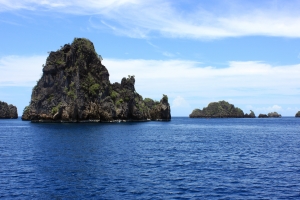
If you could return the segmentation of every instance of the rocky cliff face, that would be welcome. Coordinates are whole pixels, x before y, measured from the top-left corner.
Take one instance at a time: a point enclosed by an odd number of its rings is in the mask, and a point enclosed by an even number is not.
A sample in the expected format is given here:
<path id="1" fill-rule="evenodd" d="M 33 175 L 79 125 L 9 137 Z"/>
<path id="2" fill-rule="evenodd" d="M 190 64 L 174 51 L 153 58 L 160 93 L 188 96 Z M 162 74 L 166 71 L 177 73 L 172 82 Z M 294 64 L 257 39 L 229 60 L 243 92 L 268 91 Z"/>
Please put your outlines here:
<path id="1" fill-rule="evenodd" d="M 75 122 L 88 121 L 93 122 L 123 120 L 130 120 L 143 121 L 148 119 L 157 120 L 171 120 L 169 101 L 163 97 L 160 103 L 153 105 L 147 104 L 143 97 L 135 91 L 135 80 L 134 76 L 129 76 L 121 80 L 121 83 L 115 83 L 111 84 L 109 80 L 109 73 L 105 66 L 101 63 L 101 58 L 95 51 L 93 43 L 86 39 L 80 38 L 75 38 L 72 44 L 66 44 L 59 50 L 55 52 L 51 52 L 43 68 L 43 74 L 32 91 L 30 105 L 24 109 L 22 120 L 30 120 L 34 122 Z"/>
<path id="2" fill-rule="evenodd" d="M 227 103 L 229 102 L 224 101 L 220 101 L 218 102 L 213 102 L 208 105 L 208 106 L 203 108 L 203 110 L 197 109 L 193 110 L 193 112 L 188 116 L 191 118 L 242 118 L 245 116 L 244 115 L 243 111 L 239 108 L 236 107 L 232 104 Z"/>
<path id="3" fill-rule="evenodd" d="M 0 101 L 0 119 L 17 119 L 18 117 L 17 108 L 11 104 L 9 105 L 5 102 Z"/>
<path id="4" fill-rule="evenodd" d="M 295 117 L 300 117 L 300 111 L 298 111 L 295 115 Z"/>

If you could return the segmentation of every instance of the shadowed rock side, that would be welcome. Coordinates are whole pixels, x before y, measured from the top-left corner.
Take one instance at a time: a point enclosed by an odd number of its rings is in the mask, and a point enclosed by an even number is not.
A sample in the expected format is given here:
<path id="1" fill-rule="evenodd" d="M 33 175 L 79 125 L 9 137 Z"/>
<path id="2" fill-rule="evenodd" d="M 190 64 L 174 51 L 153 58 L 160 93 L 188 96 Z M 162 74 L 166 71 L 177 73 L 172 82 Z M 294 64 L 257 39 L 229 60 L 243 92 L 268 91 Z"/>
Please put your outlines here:
<path id="1" fill-rule="evenodd" d="M 264 114 L 261 114 L 257 117 L 260 118 L 279 118 L 282 116 L 276 112 L 270 112 L 272 113 L 268 113 L 268 115 Z"/>
<path id="2" fill-rule="evenodd" d="M 0 119 L 17 119 L 18 117 L 17 108 L 11 104 L 9 105 L 5 102 L 0 101 Z"/>
<path id="3" fill-rule="evenodd" d="M 295 116 L 296 117 L 300 117 L 300 111 L 298 111 Z"/>
<path id="4" fill-rule="evenodd" d="M 59 50 L 55 52 L 51 52 L 43 68 L 43 74 L 37 84 L 33 89 L 30 104 L 24 110 L 22 120 L 30 120 L 33 122 L 90 122 L 130 120 L 134 121 L 157 120 L 171 120 L 169 101 L 164 95 L 160 102 L 152 105 L 146 103 L 142 96 L 137 93 L 134 86 L 135 82 L 134 76 L 129 76 L 121 80 L 121 83 L 110 83 L 108 70 L 102 65 L 100 57 L 95 51 L 93 43 L 86 39 L 80 38 L 75 38 L 72 44 L 66 44 Z"/>
<path id="5" fill-rule="evenodd" d="M 264 114 L 259 114 L 258 118 L 268 118 L 268 115 Z"/>
<path id="6" fill-rule="evenodd" d="M 249 114 L 246 113 L 244 116 L 244 118 L 256 118 L 255 114 L 251 109 Z"/>
<path id="7" fill-rule="evenodd" d="M 149 98 L 145 98 L 144 103 L 145 101 L 145 105 L 150 109 L 150 116 L 151 120 L 162 120 L 162 121 L 167 119 L 171 119 L 170 108 L 170 106 L 168 102 L 168 98 L 167 95 L 163 95 L 163 98 L 159 101 L 161 102 L 155 101 L 153 101 L 153 100 Z"/>
<path id="8" fill-rule="evenodd" d="M 208 105 L 208 106 L 203 108 L 203 110 L 197 109 L 193 110 L 193 112 L 188 116 L 191 118 L 242 118 L 245 116 L 244 115 L 243 111 L 239 108 L 236 107 L 232 104 L 227 103 L 229 102 L 224 101 L 220 101 L 218 102 L 213 102 Z"/>

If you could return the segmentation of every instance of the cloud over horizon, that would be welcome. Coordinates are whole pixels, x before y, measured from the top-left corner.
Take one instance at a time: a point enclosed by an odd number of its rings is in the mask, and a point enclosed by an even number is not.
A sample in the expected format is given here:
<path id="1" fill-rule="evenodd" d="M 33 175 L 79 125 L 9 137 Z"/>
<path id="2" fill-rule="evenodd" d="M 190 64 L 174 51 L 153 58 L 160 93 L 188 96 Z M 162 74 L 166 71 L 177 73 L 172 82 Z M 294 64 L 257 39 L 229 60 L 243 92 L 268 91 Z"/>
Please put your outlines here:
<path id="1" fill-rule="evenodd" d="M 229 37 L 253 36 L 254 35 L 265 36 L 288 37 L 296 38 L 300 37 L 300 15 L 296 8 L 300 6 L 299 1 L 267 1 L 258 7 L 250 1 L 235 1 L 235 6 L 231 3 L 225 3 L 221 1 L 215 1 L 215 8 L 206 8 L 203 2 L 193 2 L 193 9 L 185 10 L 181 8 L 190 4 L 182 1 L 175 2 L 166 0 L 157 0 L 153 1 L 145 0 L 115 0 L 99 1 L 95 0 L 81 1 L 59 0 L 51 1 L 45 0 L 41 1 L 33 0 L 0 0 L 0 12 L 7 12 L 17 10 L 24 10 L 51 15 L 53 12 L 70 15 L 82 15 L 93 17 L 87 22 L 92 29 L 100 29 L 106 31 L 110 31 L 118 35 L 122 35 L 135 38 L 144 38 L 160 36 L 171 38 L 187 38 L 208 40 Z"/>
<path id="2" fill-rule="evenodd" d="M 224 68 L 218 68 L 211 66 L 206 66 L 202 63 L 188 60 L 153 60 L 131 59 L 127 60 L 121 59 L 106 59 L 102 62 L 107 68 L 110 74 L 110 82 L 120 82 L 122 78 L 131 75 L 135 75 L 136 79 L 136 90 L 144 97 L 149 97 L 159 100 L 163 94 L 167 94 L 174 109 L 193 108 L 205 105 L 211 101 L 226 100 L 235 103 L 247 105 L 264 104 L 270 106 L 263 108 L 256 108 L 260 110 L 280 110 L 282 104 L 297 104 L 299 100 L 298 96 L 300 88 L 297 87 L 299 78 L 300 64 L 285 66 L 273 66 L 267 63 L 255 61 L 248 61 L 244 62 L 236 61 L 232 61 L 228 62 L 228 66 Z M 0 86 L 24 86 L 33 87 L 42 74 L 42 64 L 46 61 L 46 56 L 31 56 L 27 57 L 15 56 L 8 56 L 0 58 Z"/>
<path id="3" fill-rule="evenodd" d="M 110 78 L 111 82 L 120 82 L 122 78 L 131 75 L 135 75 L 137 88 L 138 87 L 151 91 L 154 86 L 160 87 L 164 91 L 170 91 L 173 93 L 179 93 L 194 94 L 197 92 L 216 93 L 212 91 L 219 91 L 217 94 L 230 92 L 238 96 L 251 93 L 256 95 L 268 93 L 286 95 L 294 94 L 299 91 L 299 87 L 297 87 L 300 64 L 281 66 L 273 66 L 270 64 L 258 61 L 229 61 L 226 68 L 217 68 L 213 66 L 206 66 L 203 63 L 189 60 L 178 60 L 174 59 L 164 60 L 125 59 L 110 59 L 108 58 L 101 62 L 107 67 L 110 74 Z M 42 73 L 42 65 L 45 63 L 46 55 L 32 56 L 15 56 L 5 56 L 0 58 L 0 86 L 22 86 L 34 83 L 39 79 Z"/>

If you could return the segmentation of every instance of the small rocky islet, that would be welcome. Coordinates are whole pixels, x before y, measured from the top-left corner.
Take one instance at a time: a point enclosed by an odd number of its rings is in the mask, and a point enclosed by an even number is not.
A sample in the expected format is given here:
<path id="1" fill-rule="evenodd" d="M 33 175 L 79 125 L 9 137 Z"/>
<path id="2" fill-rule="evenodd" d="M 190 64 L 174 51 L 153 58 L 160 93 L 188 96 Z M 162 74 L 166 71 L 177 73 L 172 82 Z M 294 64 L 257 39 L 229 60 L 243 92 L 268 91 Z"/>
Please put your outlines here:
<path id="1" fill-rule="evenodd" d="M 244 114 L 244 112 L 239 108 L 234 106 L 234 105 L 227 102 L 223 100 L 223 101 L 209 103 L 207 107 L 205 107 L 201 110 L 202 109 L 194 109 L 190 115 L 188 116 L 191 118 L 254 118 L 256 117 L 253 111 L 251 110 L 249 114 Z"/>
<path id="2" fill-rule="evenodd" d="M 258 118 L 281 118 L 281 114 L 279 114 L 276 112 L 272 112 L 268 113 L 268 115 L 264 114 L 259 114 Z"/>
<path id="3" fill-rule="evenodd" d="M 17 119 L 18 117 L 17 107 L 11 104 L 8 104 L 5 102 L 0 101 L 0 119 Z"/>
<path id="4" fill-rule="evenodd" d="M 244 114 L 244 112 L 239 108 L 234 106 L 234 105 L 227 102 L 223 100 L 223 101 L 209 103 L 208 106 L 203 108 L 202 110 L 198 109 L 194 109 L 192 113 L 188 116 L 191 118 L 256 118 L 255 114 L 251 109 L 249 114 Z M 280 118 L 282 114 L 278 114 L 277 112 L 271 112 L 267 114 L 259 114 L 258 118 Z M 300 117 L 300 110 L 296 115 L 296 116 Z"/>
<path id="5" fill-rule="evenodd" d="M 43 72 L 42 76 L 32 90 L 30 104 L 23 110 L 22 120 L 29 120 L 32 122 L 109 122 L 132 121 L 145 121 L 150 120 L 167 121 L 171 120 L 171 113 L 167 95 L 164 95 L 160 101 L 155 101 L 149 98 L 143 98 L 135 89 L 135 76 L 128 75 L 128 77 L 121 80 L 121 83 L 110 83 L 108 69 L 101 63 L 102 57 L 96 53 L 93 43 L 89 40 L 84 38 L 75 38 L 72 44 L 66 44 L 58 50 L 50 53 L 43 68 Z"/>

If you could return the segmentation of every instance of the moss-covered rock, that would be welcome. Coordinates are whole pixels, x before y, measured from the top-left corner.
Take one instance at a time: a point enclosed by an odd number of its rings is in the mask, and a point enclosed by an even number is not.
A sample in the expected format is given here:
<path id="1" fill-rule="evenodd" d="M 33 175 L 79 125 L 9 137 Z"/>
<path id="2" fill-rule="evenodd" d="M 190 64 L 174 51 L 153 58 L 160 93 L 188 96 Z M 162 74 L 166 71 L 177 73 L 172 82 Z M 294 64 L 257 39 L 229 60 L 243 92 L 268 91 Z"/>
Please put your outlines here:
<path id="1" fill-rule="evenodd" d="M 5 102 L 0 101 L 0 119 L 17 119 L 18 117 L 17 108 L 11 104 L 9 105 Z"/>
<path id="2" fill-rule="evenodd" d="M 124 77 L 120 83 L 110 83 L 108 70 L 101 62 L 102 58 L 96 53 L 93 43 L 87 39 L 83 38 L 75 38 L 72 44 L 65 44 L 62 48 L 55 52 L 50 52 L 45 65 L 43 65 L 43 75 L 37 83 L 32 92 L 30 104 L 24 111 L 22 117 L 23 120 L 30 120 L 34 122 L 42 122 L 46 121 L 63 122 L 98 121 L 129 120 L 135 120 L 160 119 L 166 115 L 171 119 L 170 113 L 166 114 L 164 112 L 170 112 L 169 105 L 166 99 L 161 105 L 168 108 L 163 111 L 160 110 L 161 115 L 154 115 L 158 118 L 152 118 L 150 113 L 151 109 L 139 94 L 135 90 L 135 76 Z"/>
<path id="3" fill-rule="evenodd" d="M 220 102 L 215 102 L 209 103 L 209 105 L 208 106 L 203 108 L 202 110 L 198 109 L 193 110 L 193 112 L 188 116 L 191 118 L 242 118 L 245 116 L 244 115 L 243 111 L 239 108 L 235 107 L 234 105 L 229 103 L 225 101 L 218 101 Z"/>

